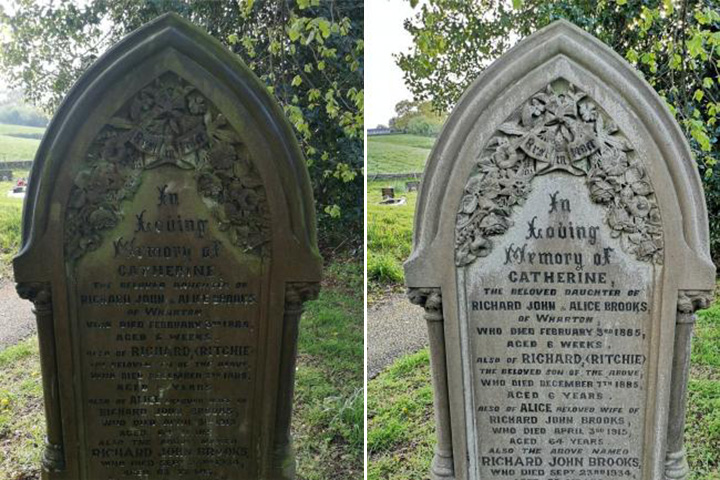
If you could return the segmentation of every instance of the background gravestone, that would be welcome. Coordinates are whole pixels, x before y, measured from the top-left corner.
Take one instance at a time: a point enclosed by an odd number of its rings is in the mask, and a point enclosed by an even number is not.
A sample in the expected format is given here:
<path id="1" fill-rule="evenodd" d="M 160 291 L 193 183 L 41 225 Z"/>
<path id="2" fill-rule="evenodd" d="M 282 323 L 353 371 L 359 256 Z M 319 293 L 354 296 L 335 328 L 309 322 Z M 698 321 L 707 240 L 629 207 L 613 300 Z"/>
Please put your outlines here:
<path id="1" fill-rule="evenodd" d="M 709 305 L 716 275 L 709 256 L 707 218 L 700 179 L 680 129 L 657 94 L 613 51 L 569 22 L 558 21 L 528 38 L 488 68 L 466 93 L 447 122 L 427 164 L 416 214 L 413 254 L 404 266 L 411 301 L 425 308 L 430 336 L 438 441 L 431 471 L 433 478 L 481 479 L 638 479 L 687 478 L 688 472 L 682 440 L 690 339 L 694 310 Z"/>
<path id="2" fill-rule="evenodd" d="M 316 297 L 322 264 L 316 246 L 313 201 L 304 161 L 284 116 L 253 74 L 219 43 L 177 16 L 169 13 L 128 36 L 93 65 L 73 89 L 49 127 L 34 164 L 23 217 L 23 247 L 14 264 L 19 295 L 34 301 L 38 323 L 48 436 L 43 462 L 45 479 L 209 478 L 248 479 L 295 477 L 289 434 L 298 322 L 304 301 Z"/>

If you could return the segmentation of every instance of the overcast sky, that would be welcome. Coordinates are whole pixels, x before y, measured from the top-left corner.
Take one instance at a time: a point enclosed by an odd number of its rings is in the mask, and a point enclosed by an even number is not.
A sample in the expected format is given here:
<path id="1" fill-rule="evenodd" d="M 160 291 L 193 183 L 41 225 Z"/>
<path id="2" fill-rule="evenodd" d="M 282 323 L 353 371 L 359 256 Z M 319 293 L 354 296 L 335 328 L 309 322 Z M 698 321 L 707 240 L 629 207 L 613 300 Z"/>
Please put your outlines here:
<path id="1" fill-rule="evenodd" d="M 402 71 L 396 64 L 391 54 L 408 51 L 412 43 L 412 36 L 403 29 L 403 20 L 413 15 L 413 10 L 410 6 L 408 0 L 365 0 L 365 123 L 367 128 L 373 128 L 379 124 L 387 125 L 390 118 L 394 116 L 394 105 L 400 101 L 412 99 L 412 95 L 404 85 Z"/>

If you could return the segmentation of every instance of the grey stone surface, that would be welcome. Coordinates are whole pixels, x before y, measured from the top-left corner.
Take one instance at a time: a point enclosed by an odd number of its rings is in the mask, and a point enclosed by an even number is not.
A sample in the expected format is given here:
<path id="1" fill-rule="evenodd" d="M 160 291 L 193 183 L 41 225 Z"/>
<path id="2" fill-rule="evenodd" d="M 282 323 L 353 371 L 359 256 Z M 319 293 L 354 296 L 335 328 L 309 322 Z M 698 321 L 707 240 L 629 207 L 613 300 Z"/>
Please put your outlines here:
<path id="1" fill-rule="evenodd" d="M 707 214 L 700 180 L 683 133 L 657 94 L 621 57 L 599 41 L 566 21 L 558 21 L 529 37 L 493 64 L 471 85 L 447 121 L 426 166 L 416 210 L 413 252 L 404 267 L 412 302 L 424 307 L 429 326 L 438 440 L 430 477 L 462 480 L 534 478 L 641 479 L 687 478 L 682 441 L 687 363 L 688 313 L 710 301 L 716 273 L 709 256 Z"/>
<path id="2" fill-rule="evenodd" d="M 0 351 L 35 333 L 36 329 L 35 317 L 32 312 L 32 305 L 28 302 L 19 298 L 12 282 L 6 281 L 0 283 Z"/>
<path id="3" fill-rule="evenodd" d="M 400 356 L 414 352 L 428 346 L 427 329 L 422 314 L 408 302 L 406 295 L 393 295 L 368 308 L 367 317 L 367 369 L 369 378 L 373 378 Z"/>

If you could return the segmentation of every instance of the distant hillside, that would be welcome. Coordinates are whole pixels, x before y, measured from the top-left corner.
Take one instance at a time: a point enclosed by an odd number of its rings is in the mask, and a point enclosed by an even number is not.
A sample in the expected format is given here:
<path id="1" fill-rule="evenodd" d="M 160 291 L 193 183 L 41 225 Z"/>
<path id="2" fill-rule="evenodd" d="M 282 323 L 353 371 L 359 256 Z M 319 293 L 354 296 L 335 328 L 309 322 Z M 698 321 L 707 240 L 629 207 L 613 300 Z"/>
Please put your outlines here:
<path id="1" fill-rule="evenodd" d="M 428 156 L 436 138 L 403 134 L 396 135 L 369 136 L 367 147 L 367 171 L 368 175 L 387 173 L 422 173 Z"/>
<path id="2" fill-rule="evenodd" d="M 0 161 L 16 161 L 33 160 L 36 152 L 45 129 L 38 127 L 31 127 L 18 125 L 4 124 L 0 123 Z"/>

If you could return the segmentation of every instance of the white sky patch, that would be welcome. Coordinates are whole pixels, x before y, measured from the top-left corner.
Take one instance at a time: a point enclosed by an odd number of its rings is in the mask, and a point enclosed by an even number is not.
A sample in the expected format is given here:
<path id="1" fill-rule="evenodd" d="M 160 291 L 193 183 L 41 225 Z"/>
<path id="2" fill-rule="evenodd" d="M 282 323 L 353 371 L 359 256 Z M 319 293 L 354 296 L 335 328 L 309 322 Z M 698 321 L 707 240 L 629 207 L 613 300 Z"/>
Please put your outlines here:
<path id="1" fill-rule="evenodd" d="M 365 0 L 365 128 L 373 128 L 380 124 L 387 125 L 390 118 L 395 116 L 394 105 L 402 100 L 412 100 L 412 95 L 404 83 L 401 69 L 397 66 L 393 57 L 393 53 L 408 52 L 413 43 L 412 37 L 403 27 L 403 21 L 413 15 L 413 10 L 407 0 Z"/>

